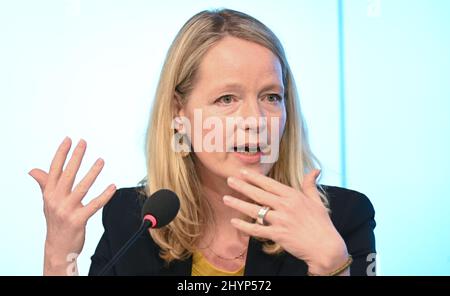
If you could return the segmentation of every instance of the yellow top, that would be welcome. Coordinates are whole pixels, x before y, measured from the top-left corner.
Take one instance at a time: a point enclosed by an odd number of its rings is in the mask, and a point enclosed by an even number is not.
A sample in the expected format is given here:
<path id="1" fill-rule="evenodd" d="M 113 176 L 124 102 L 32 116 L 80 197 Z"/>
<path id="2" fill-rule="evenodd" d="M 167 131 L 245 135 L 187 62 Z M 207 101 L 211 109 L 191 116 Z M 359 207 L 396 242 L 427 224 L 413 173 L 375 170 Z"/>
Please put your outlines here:
<path id="1" fill-rule="evenodd" d="M 244 276 L 244 265 L 239 269 L 235 271 L 231 272 L 220 269 L 211 264 L 202 254 L 202 253 L 197 251 L 193 253 L 192 271 L 191 274 L 193 276 Z"/>

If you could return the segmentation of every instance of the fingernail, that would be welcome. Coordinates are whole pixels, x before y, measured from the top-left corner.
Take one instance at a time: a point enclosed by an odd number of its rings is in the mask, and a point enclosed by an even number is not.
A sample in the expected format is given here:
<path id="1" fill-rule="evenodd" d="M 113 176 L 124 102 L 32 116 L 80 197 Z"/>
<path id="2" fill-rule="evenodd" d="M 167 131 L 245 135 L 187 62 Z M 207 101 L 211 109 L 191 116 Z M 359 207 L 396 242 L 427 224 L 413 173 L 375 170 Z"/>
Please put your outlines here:
<path id="1" fill-rule="evenodd" d="M 248 175 L 249 172 L 245 169 L 242 169 L 240 170 L 241 174 L 246 175 Z"/>
<path id="2" fill-rule="evenodd" d="M 229 177 L 228 176 L 227 181 L 229 184 L 235 183 L 235 178 L 233 177 Z"/>
<path id="3" fill-rule="evenodd" d="M 70 137 L 66 136 L 61 143 L 62 144 L 66 143 L 69 139 L 69 138 Z"/>
<path id="4" fill-rule="evenodd" d="M 233 218 L 230 220 L 231 225 L 232 224 L 237 225 L 239 223 L 238 220 L 239 219 Z"/>
<path id="5" fill-rule="evenodd" d="M 231 200 L 230 196 L 226 195 L 223 197 L 224 202 L 229 202 Z"/>
<path id="6" fill-rule="evenodd" d="M 116 185 L 115 184 L 111 184 L 109 187 L 110 187 L 109 190 L 112 191 L 116 190 Z"/>

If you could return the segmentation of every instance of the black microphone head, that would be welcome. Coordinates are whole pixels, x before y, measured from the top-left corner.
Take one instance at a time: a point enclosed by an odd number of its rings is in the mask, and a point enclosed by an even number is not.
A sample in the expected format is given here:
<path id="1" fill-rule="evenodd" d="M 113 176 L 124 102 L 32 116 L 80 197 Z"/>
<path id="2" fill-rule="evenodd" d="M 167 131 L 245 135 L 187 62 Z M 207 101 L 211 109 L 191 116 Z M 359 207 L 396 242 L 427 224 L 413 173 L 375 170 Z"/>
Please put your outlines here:
<path id="1" fill-rule="evenodd" d="M 152 222 L 151 228 L 159 228 L 164 226 L 170 223 L 176 216 L 179 210 L 180 206 L 179 199 L 175 192 L 167 189 L 162 189 L 157 191 L 145 200 L 142 210 L 142 216 L 143 220 L 148 220 Z"/>

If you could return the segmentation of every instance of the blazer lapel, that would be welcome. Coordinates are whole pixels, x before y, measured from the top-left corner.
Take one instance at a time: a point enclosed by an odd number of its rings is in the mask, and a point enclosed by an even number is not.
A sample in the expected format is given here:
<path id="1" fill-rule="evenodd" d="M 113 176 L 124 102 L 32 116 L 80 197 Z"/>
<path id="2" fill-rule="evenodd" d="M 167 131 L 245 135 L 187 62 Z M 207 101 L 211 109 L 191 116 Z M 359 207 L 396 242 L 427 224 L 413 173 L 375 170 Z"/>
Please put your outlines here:
<path id="1" fill-rule="evenodd" d="M 280 270 L 281 265 L 284 260 L 284 254 L 276 255 L 270 255 L 265 253 L 262 248 L 263 243 L 252 237 L 249 239 L 249 244 L 244 273 L 245 276 L 273 276 L 278 274 Z"/>

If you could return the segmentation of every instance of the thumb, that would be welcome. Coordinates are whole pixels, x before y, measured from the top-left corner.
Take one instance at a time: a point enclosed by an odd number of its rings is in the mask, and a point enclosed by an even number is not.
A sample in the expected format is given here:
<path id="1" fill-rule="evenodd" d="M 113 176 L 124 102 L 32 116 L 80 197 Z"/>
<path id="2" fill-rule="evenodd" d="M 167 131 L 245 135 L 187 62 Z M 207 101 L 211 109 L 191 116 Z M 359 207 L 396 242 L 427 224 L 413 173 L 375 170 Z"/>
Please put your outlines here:
<path id="1" fill-rule="evenodd" d="M 46 185 L 47 184 L 48 174 L 44 171 L 40 169 L 35 169 L 37 168 L 33 169 L 28 173 L 28 174 L 36 180 L 39 185 L 42 192 L 43 192 Z"/>
<path id="2" fill-rule="evenodd" d="M 302 183 L 302 189 L 303 191 L 308 197 L 315 198 L 317 197 L 320 201 L 320 197 L 316 184 L 316 180 L 320 174 L 321 170 L 316 169 L 305 175 L 304 179 Z"/>

